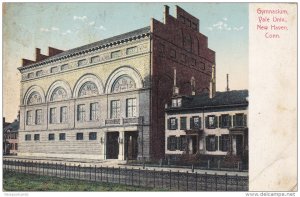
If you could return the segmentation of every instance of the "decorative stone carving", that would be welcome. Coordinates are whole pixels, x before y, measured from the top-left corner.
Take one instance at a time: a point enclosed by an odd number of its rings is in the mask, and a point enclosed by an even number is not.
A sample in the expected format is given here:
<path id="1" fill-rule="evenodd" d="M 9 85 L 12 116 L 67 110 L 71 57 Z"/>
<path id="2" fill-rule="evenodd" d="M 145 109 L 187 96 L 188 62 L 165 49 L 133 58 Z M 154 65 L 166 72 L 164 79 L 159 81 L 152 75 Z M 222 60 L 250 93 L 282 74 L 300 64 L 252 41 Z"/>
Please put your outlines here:
<path id="1" fill-rule="evenodd" d="M 59 87 L 57 88 L 53 91 L 51 98 L 51 101 L 56 101 L 65 100 L 67 97 L 67 93 L 63 88 Z"/>
<path id="2" fill-rule="evenodd" d="M 30 105 L 42 103 L 42 99 L 39 93 L 37 92 L 33 92 L 29 97 L 27 104 Z"/>
<path id="3" fill-rule="evenodd" d="M 81 97 L 88 96 L 93 96 L 98 94 L 98 92 L 99 92 L 97 87 L 95 83 L 89 81 L 85 83 L 84 83 L 80 89 L 79 91 L 79 95 L 77 96 Z"/>
<path id="4" fill-rule="evenodd" d="M 113 86 L 112 91 L 113 92 L 115 93 L 120 92 L 128 91 L 129 90 L 134 89 L 136 88 L 135 83 L 130 77 L 126 76 L 123 76 L 116 80 L 116 81 Z"/>

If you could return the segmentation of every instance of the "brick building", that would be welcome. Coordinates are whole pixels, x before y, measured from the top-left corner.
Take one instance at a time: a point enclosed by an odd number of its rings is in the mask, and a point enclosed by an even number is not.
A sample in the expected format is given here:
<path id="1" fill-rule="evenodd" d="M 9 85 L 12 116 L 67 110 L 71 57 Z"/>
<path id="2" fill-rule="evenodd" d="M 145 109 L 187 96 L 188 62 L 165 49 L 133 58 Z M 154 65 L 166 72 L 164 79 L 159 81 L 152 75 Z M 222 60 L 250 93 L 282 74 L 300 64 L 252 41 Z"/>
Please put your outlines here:
<path id="1" fill-rule="evenodd" d="M 199 20 L 176 5 L 176 17 L 169 15 L 169 7 L 165 6 L 163 23 L 151 18 L 150 26 L 66 51 L 62 51 L 49 46 L 49 55 L 42 55 L 40 49 L 36 49 L 36 61 L 23 59 L 23 64 L 19 69 L 22 75 L 21 86 L 20 115 L 20 136 L 19 155 L 36 156 L 105 159 L 156 159 L 164 157 L 164 105 L 172 98 L 173 84 L 173 73 L 174 68 L 178 71 L 177 83 L 183 94 L 187 94 L 193 90 L 197 94 L 209 89 L 209 84 L 215 62 L 215 53 L 208 48 L 208 38 L 199 32 Z"/>

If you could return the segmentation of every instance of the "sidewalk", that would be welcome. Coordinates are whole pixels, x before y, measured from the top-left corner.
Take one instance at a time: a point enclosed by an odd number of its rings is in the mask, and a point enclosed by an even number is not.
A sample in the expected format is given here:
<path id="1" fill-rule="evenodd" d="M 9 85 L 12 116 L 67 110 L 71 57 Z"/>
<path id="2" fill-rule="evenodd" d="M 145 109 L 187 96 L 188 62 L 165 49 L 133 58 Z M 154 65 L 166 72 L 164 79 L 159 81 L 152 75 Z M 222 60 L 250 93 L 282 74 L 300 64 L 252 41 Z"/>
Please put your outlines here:
<path id="1" fill-rule="evenodd" d="M 10 160 L 17 160 L 22 161 L 42 163 L 63 164 L 74 166 L 78 166 L 78 165 L 82 166 L 105 167 L 123 168 L 132 169 L 143 169 L 143 166 L 138 166 L 126 165 L 126 161 L 114 160 L 103 160 L 83 159 L 65 158 L 43 157 L 31 157 L 9 156 L 3 156 L 3 159 Z M 248 176 L 248 172 L 223 171 L 211 170 L 203 170 L 195 169 L 194 172 L 196 172 L 200 174 L 204 174 L 205 172 L 208 174 L 226 175 L 225 174 L 232 176 Z M 192 169 L 190 168 L 183 168 L 161 167 L 150 167 L 146 165 L 144 170 L 151 170 L 162 171 L 160 170 L 166 171 L 192 173 Z"/>

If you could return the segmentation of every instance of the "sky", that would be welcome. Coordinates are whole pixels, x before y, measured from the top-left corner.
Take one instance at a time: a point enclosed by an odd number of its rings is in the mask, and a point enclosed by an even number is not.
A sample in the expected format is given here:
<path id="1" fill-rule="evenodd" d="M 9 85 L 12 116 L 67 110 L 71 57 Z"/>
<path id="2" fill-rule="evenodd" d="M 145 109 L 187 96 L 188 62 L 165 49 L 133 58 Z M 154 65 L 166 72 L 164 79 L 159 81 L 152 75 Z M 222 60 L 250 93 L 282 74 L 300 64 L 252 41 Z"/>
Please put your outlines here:
<path id="1" fill-rule="evenodd" d="M 207 36 L 209 48 L 216 52 L 216 71 L 217 91 L 225 91 L 226 85 L 226 74 L 229 73 L 229 86 L 230 90 L 248 89 L 248 3 L 243 3 L 127 3 L 7 3 L 3 5 L 3 55 L 2 68 L 3 74 L 2 79 L 3 89 L 3 116 L 5 116 L 7 121 L 12 121 L 16 118 L 20 102 L 20 84 L 21 76 L 17 68 L 21 66 L 21 58 L 35 60 L 35 49 L 40 47 L 42 54 L 48 55 L 48 46 L 64 50 L 70 49 L 103 39 L 150 25 L 150 19 L 154 18 L 158 20 L 163 21 L 164 4 L 170 5 L 170 14 L 175 16 L 175 5 L 178 5 L 188 12 L 200 19 L 200 32 Z"/>

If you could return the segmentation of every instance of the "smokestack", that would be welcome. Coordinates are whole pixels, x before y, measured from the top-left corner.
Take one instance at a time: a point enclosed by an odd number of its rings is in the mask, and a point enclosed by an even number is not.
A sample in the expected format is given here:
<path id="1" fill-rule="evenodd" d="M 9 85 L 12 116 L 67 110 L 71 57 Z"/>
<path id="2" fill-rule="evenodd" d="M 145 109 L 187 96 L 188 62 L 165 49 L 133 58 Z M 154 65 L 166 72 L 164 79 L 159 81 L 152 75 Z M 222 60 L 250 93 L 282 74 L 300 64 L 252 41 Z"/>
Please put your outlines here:
<path id="1" fill-rule="evenodd" d="M 166 24 L 167 19 L 166 19 L 169 14 L 169 6 L 168 5 L 164 5 L 164 9 L 165 7 L 164 12 L 164 24 Z"/>
<path id="2" fill-rule="evenodd" d="M 229 74 L 227 74 L 227 84 L 226 91 L 230 91 L 229 86 Z"/>
<path id="3" fill-rule="evenodd" d="M 174 78 L 173 91 L 173 96 L 180 94 L 179 93 L 179 89 L 176 85 L 176 68 L 174 68 Z"/>
<path id="4" fill-rule="evenodd" d="M 210 81 L 210 86 L 209 90 L 210 90 L 209 94 L 209 98 L 213 98 L 215 96 L 216 88 L 216 78 L 215 65 L 212 65 L 212 77 Z"/>

